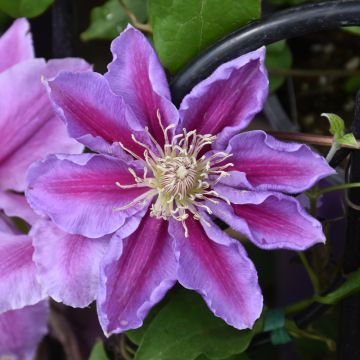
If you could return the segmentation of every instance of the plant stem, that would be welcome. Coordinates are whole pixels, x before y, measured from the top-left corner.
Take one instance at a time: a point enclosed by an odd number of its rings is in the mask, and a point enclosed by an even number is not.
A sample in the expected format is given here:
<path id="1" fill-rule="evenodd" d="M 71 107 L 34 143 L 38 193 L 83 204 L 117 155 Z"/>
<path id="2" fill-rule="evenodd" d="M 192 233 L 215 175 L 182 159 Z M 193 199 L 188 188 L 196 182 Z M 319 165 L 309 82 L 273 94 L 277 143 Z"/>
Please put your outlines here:
<path id="1" fill-rule="evenodd" d="M 305 299 L 295 303 L 289 305 L 285 307 L 285 313 L 286 315 L 290 315 L 301 311 L 305 309 L 316 301 L 316 297 L 312 297 L 312 298 Z"/>
<path id="2" fill-rule="evenodd" d="M 320 291 L 319 281 L 316 275 L 308 261 L 305 254 L 302 252 L 298 252 L 298 254 L 302 262 L 304 267 L 307 272 L 311 282 L 312 283 L 315 294 L 318 294 Z"/>
<path id="3" fill-rule="evenodd" d="M 340 148 L 338 143 L 334 142 L 333 142 L 328 153 L 326 157 L 326 161 L 329 163 L 332 159 L 338 149 Z"/>
<path id="4" fill-rule="evenodd" d="M 317 190 L 317 196 L 318 197 L 326 193 L 335 191 L 347 189 L 360 187 L 360 182 L 357 182 L 353 183 L 348 183 L 337 185 L 332 186 Z"/>
<path id="5" fill-rule="evenodd" d="M 152 29 L 150 25 L 151 24 L 145 24 L 139 21 L 135 14 L 132 12 L 124 1 L 125 0 L 118 0 L 118 1 L 120 5 L 123 9 L 131 21 L 132 25 L 136 28 L 142 31 L 147 33 L 152 34 Z"/>
<path id="6" fill-rule="evenodd" d="M 132 356 L 127 352 L 126 339 L 125 335 L 122 335 L 120 339 L 120 351 L 122 356 L 124 360 L 132 360 Z"/>
<path id="7" fill-rule="evenodd" d="M 336 344 L 334 340 L 318 334 L 298 328 L 296 324 L 292 321 L 287 321 L 286 324 L 286 328 L 290 335 L 296 338 L 305 338 L 319 341 L 324 342 L 331 352 L 336 350 Z"/>
<path id="8" fill-rule="evenodd" d="M 284 132 L 278 131 L 267 131 L 267 133 L 279 139 L 293 141 L 295 141 L 312 145 L 317 145 L 322 146 L 331 147 L 333 143 L 333 137 L 331 136 L 320 135 L 303 133 Z M 347 148 L 353 148 L 353 146 L 345 145 L 339 145 L 340 147 Z M 360 146 L 360 141 L 358 141 L 358 145 Z"/>
<path id="9" fill-rule="evenodd" d="M 318 216 L 317 215 L 317 199 L 319 196 L 314 197 L 316 198 L 309 198 L 310 204 L 310 214 L 314 217 Z"/>

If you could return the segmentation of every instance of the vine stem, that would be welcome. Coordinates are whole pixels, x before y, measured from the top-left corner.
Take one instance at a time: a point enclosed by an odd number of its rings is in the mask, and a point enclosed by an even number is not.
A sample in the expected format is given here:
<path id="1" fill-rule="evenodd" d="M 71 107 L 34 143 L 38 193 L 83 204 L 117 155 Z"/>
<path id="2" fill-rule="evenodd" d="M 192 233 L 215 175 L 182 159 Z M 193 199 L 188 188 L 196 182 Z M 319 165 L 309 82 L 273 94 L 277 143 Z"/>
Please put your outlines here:
<path id="1" fill-rule="evenodd" d="M 152 30 L 151 26 L 149 24 L 145 24 L 139 21 L 139 20 L 136 16 L 129 8 L 125 2 L 124 0 L 118 0 L 118 1 L 120 5 L 123 9 L 131 21 L 133 26 L 138 29 L 146 33 L 151 34 L 153 33 Z"/>
<path id="2" fill-rule="evenodd" d="M 122 335 L 120 339 L 120 348 L 121 354 L 124 359 L 125 360 L 132 360 L 132 356 L 129 354 L 128 353 L 126 343 L 126 339 L 125 335 Z"/>
<path id="3" fill-rule="evenodd" d="M 287 321 L 286 324 L 286 328 L 291 336 L 295 337 L 296 338 L 305 338 L 319 341 L 324 342 L 330 351 L 335 351 L 336 349 L 336 344 L 334 340 L 316 333 L 297 328 L 297 325 L 292 321 Z"/>
<path id="4" fill-rule="evenodd" d="M 267 133 L 279 139 L 300 142 L 312 145 L 317 145 L 321 146 L 332 147 L 333 143 L 333 137 L 331 136 L 313 134 L 301 133 L 286 132 L 276 131 L 267 131 Z M 338 147 L 349 148 L 353 148 L 353 146 L 345 145 L 340 145 L 339 143 Z M 360 139 L 357 142 L 360 147 Z"/>
<path id="5" fill-rule="evenodd" d="M 337 185 L 332 186 L 317 190 L 317 192 L 316 196 L 318 197 L 326 193 L 335 191 L 353 188 L 357 188 L 360 187 L 360 182 L 357 182 L 353 183 L 348 183 Z"/>
<path id="6" fill-rule="evenodd" d="M 306 299 L 300 301 L 289 305 L 285 307 L 285 313 L 286 315 L 290 315 L 301 311 L 306 309 L 309 306 L 314 303 L 317 299 L 317 297 L 316 296 Z"/>
<path id="7" fill-rule="evenodd" d="M 326 157 L 326 161 L 329 163 L 331 161 L 337 150 L 339 150 L 340 147 L 338 143 L 334 142 L 333 142 L 328 153 Z"/>
<path id="8" fill-rule="evenodd" d="M 307 272 L 313 287 L 316 294 L 319 294 L 320 290 L 320 286 L 319 281 L 308 260 L 303 252 L 299 252 L 298 254 L 302 262 L 304 267 Z"/>

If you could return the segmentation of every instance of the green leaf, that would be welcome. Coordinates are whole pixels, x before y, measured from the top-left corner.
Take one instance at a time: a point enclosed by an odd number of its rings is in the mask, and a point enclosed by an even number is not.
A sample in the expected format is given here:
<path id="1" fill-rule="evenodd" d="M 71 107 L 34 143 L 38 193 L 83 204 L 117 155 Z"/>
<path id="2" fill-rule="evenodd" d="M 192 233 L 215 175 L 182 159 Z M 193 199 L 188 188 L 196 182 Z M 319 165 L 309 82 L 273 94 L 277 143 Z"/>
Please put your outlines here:
<path id="1" fill-rule="evenodd" d="M 345 86 L 345 90 L 350 93 L 357 92 L 357 91 L 360 87 L 360 75 L 355 75 L 350 77 L 349 77 L 346 82 L 344 88 Z"/>
<path id="2" fill-rule="evenodd" d="M 173 292 L 171 292 L 166 295 L 166 298 L 154 307 L 153 307 L 149 313 L 146 317 L 143 324 L 140 328 L 134 330 L 130 330 L 126 332 L 126 336 L 135 344 L 139 346 L 140 345 L 145 334 L 147 330 L 151 323 L 159 312 L 165 305 L 173 295 Z"/>
<path id="3" fill-rule="evenodd" d="M 355 148 L 359 148 L 358 144 L 356 139 L 352 133 L 345 134 L 345 124 L 343 120 L 338 115 L 329 113 L 324 113 L 321 115 L 327 117 L 330 123 L 330 133 L 335 136 L 334 137 L 334 143 L 337 144 L 342 145 L 346 145 Z"/>
<path id="4" fill-rule="evenodd" d="M 282 75 L 273 74 L 271 70 L 274 72 L 277 70 L 290 69 L 292 64 L 292 54 L 286 42 L 283 40 L 267 46 L 266 59 L 266 65 L 270 73 L 269 77 L 270 83 L 270 92 L 272 93 L 278 89 L 283 83 L 286 77 Z"/>
<path id="5" fill-rule="evenodd" d="M 16 18 L 21 17 L 27 17 L 29 18 L 37 16 L 44 12 L 53 2 L 55 0 L 0 0 L 0 10 L 12 17 Z"/>
<path id="6" fill-rule="evenodd" d="M 9 19 L 8 15 L 1 11 L 0 12 L 0 26 L 3 31 L 2 27 L 7 23 Z"/>
<path id="7" fill-rule="evenodd" d="M 162 63 L 170 72 L 174 73 L 180 69 L 202 50 L 220 38 L 251 21 L 260 17 L 260 0 L 229 0 L 225 1 L 213 0 L 150 0 L 150 20 L 154 35 L 154 44 Z"/>
<path id="8" fill-rule="evenodd" d="M 350 32 L 357 35 L 360 35 L 360 27 L 358 26 L 355 26 L 351 27 L 344 27 L 343 30 Z"/>
<path id="9" fill-rule="evenodd" d="M 347 145 L 353 148 L 359 149 L 359 146 L 355 137 L 353 134 L 354 133 L 349 133 L 347 134 L 346 134 L 336 140 L 337 142 L 338 143 L 342 145 Z"/>
<path id="10" fill-rule="evenodd" d="M 126 336 L 130 339 L 132 343 L 139 346 L 140 345 L 145 334 L 148 328 L 148 327 L 153 319 L 154 318 L 149 318 L 149 316 L 147 316 L 145 320 L 143 325 L 139 328 L 134 330 L 130 330 L 126 332 Z"/>
<path id="11" fill-rule="evenodd" d="M 211 360 L 222 359 L 245 351 L 255 333 L 261 330 L 262 326 L 262 320 L 258 320 L 253 330 L 248 330 L 240 331 L 229 326 L 222 320 L 214 316 L 198 294 L 182 289 L 180 289 L 161 310 L 149 326 L 143 338 L 134 360 L 192 360 L 197 359 L 200 355 L 204 355 Z"/>
<path id="12" fill-rule="evenodd" d="M 235 355 L 221 360 L 249 360 L 249 358 L 244 352 L 243 354 Z M 209 360 L 209 358 L 203 355 L 199 356 L 201 357 L 196 358 L 196 360 Z"/>
<path id="13" fill-rule="evenodd" d="M 338 115 L 330 113 L 324 113 L 320 115 L 325 117 L 329 120 L 330 124 L 330 133 L 334 136 L 336 140 L 341 137 L 344 136 L 345 129 L 345 125 L 343 119 L 338 116 Z"/>
<path id="14" fill-rule="evenodd" d="M 91 354 L 89 358 L 89 360 L 109 360 L 106 354 L 102 341 L 98 341 L 93 348 Z"/>
<path id="15" fill-rule="evenodd" d="M 96 39 L 112 40 L 126 27 L 130 20 L 120 5 L 118 0 L 109 0 L 103 5 L 92 9 L 90 17 L 90 24 L 87 30 L 84 31 L 81 35 L 81 39 L 84 41 L 88 41 Z M 147 0 L 123 0 L 129 8 L 142 23 L 147 20 Z"/>
<path id="16" fill-rule="evenodd" d="M 360 290 L 360 268 L 348 276 L 346 281 L 338 288 L 334 291 L 324 296 L 320 296 L 316 298 L 316 301 L 326 304 L 334 304 L 340 301 L 344 298 Z"/>

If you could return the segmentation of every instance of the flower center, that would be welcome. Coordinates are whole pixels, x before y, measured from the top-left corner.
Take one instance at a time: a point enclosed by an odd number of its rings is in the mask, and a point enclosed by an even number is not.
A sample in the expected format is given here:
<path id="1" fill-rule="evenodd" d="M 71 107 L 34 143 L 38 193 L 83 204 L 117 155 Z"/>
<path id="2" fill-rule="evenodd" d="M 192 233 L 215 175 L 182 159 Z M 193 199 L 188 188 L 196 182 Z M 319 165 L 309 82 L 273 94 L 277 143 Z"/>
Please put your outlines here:
<path id="1" fill-rule="evenodd" d="M 196 130 L 188 131 L 184 128 L 182 133 L 175 135 L 169 140 L 168 132 L 176 126 L 173 124 L 165 128 L 164 127 L 158 110 L 157 116 L 164 135 L 165 143 L 163 149 L 152 136 L 147 127 L 145 129 L 157 151 L 156 153 L 147 145 L 139 141 L 132 135 L 132 140 L 144 148 L 143 159 L 120 143 L 121 147 L 135 158 L 145 162 L 143 177 L 139 177 L 133 168 L 129 168 L 130 173 L 134 176 L 135 184 L 123 185 L 117 182 L 117 186 L 123 189 L 138 187 L 148 187 L 149 191 L 140 196 L 129 204 L 113 210 L 123 210 L 140 203 L 145 203 L 152 197 L 158 195 L 151 207 L 150 215 L 159 219 L 167 220 L 171 218 L 182 222 L 185 232 L 185 236 L 189 236 L 185 221 L 191 213 L 194 219 L 201 220 L 201 214 L 200 209 L 204 209 L 211 215 L 211 209 L 205 204 L 205 200 L 215 204 L 221 199 L 228 201 L 211 188 L 223 178 L 229 175 L 226 169 L 234 165 L 225 161 L 232 155 L 224 152 L 209 152 L 203 155 L 202 150 L 213 143 L 216 137 L 210 134 L 200 135 Z M 147 177 L 148 173 L 152 173 L 152 177 Z"/>
<path id="2" fill-rule="evenodd" d="M 196 184 L 197 176 L 196 159 L 184 156 L 182 157 L 177 157 L 173 159 L 167 159 L 158 165 L 158 180 L 165 192 L 170 196 L 177 196 L 186 197 L 187 195 Z"/>

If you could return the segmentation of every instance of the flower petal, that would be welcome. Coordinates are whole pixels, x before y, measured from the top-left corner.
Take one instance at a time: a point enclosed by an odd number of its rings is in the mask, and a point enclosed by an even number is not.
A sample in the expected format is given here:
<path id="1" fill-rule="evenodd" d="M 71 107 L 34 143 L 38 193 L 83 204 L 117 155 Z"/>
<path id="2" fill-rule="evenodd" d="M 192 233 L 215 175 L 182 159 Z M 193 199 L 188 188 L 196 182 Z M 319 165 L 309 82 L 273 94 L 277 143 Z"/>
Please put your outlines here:
<path id="1" fill-rule="evenodd" d="M 47 71 L 47 66 L 43 60 L 33 59 L 19 64 L 0 74 L 0 129 L 1 137 L 0 160 L 0 189 L 12 189 L 18 191 L 24 191 L 26 170 L 31 163 L 51 153 L 80 153 L 84 147 L 69 137 L 61 120 L 57 118 L 53 110 L 45 89 L 40 79 Z M 64 69 L 69 64 L 65 60 Z"/>
<path id="2" fill-rule="evenodd" d="M 230 140 L 229 145 L 226 151 L 232 154 L 231 161 L 234 165 L 229 173 L 231 176 L 222 179 L 221 183 L 235 187 L 244 186 L 244 182 L 239 181 L 239 177 L 245 176 L 250 189 L 277 191 L 292 193 L 299 193 L 309 188 L 323 178 L 336 172 L 331 168 L 323 157 L 312 151 L 307 145 L 292 143 L 287 143 L 279 141 L 262 131 L 250 131 L 235 136 Z"/>
<path id="3" fill-rule="evenodd" d="M 295 198 L 278 193 L 269 192 L 242 191 L 221 185 L 216 186 L 216 191 L 229 199 L 232 203 L 231 207 L 223 204 L 221 206 L 208 204 L 211 208 L 214 214 L 225 222 L 235 230 L 240 232 L 247 236 L 251 241 L 259 247 L 265 249 L 273 249 L 282 248 L 294 250 L 304 250 L 317 243 L 325 242 L 325 237 L 323 233 L 321 224 L 314 218 L 307 214 Z"/>
<path id="4" fill-rule="evenodd" d="M 201 294 L 207 304 L 216 316 L 220 317 L 230 325 L 240 329 L 251 328 L 256 320 L 260 316 L 262 309 L 262 296 L 258 283 L 257 274 L 253 264 L 249 259 L 244 249 L 240 243 L 232 239 L 205 216 L 207 221 L 211 223 L 211 228 L 192 219 L 186 221 L 189 232 L 189 237 L 185 238 L 183 229 L 180 223 L 176 221 L 171 221 L 169 231 L 175 241 L 179 264 L 178 273 L 178 281 L 185 287 L 196 291 Z"/>
<path id="5" fill-rule="evenodd" d="M 52 297 L 55 301 L 62 302 L 73 307 L 85 307 L 91 304 L 95 300 L 98 288 L 99 280 L 99 270 L 100 262 L 107 248 L 110 239 L 110 235 L 96 239 L 91 239 L 78 235 L 74 235 L 66 233 L 61 230 L 50 220 L 44 219 L 35 224 L 31 230 L 30 235 L 33 241 L 34 250 L 35 248 L 33 259 L 36 265 L 38 274 L 38 279 L 48 295 Z"/>
<path id="6" fill-rule="evenodd" d="M 0 72 L 1 72 L 20 62 L 34 58 L 34 52 L 32 38 L 30 30 L 29 22 L 25 19 L 18 19 L 13 22 L 11 27 L 1 36 L 0 41 L 0 54 L 3 54 L 0 58 Z"/>
<path id="7" fill-rule="evenodd" d="M 123 211 L 114 211 L 114 209 L 126 205 L 139 196 L 150 190 L 145 187 L 121 190 L 116 184 L 117 181 L 125 185 L 135 183 L 134 178 L 128 170 L 129 165 L 120 159 L 104 155 L 84 154 L 75 156 L 50 156 L 45 161 L 36 163 L 30 168 L 28 175 L 29 186 L 26 193 L 29 204 L 36 210 L 47 215 L 61 228 L 67 232 L 93 238 L 101 237 L 114 232 L 124 224 L 125 219 L 140 210 L 141 205 L 133 206 Z M 136 168 L 136 161 L 131 164 Z"/>
<path id="8" fill-rule="evenodd" d="M 83 59 L 79 58 L 73 58 L 69 58 L 57 59 L 50 59 L 46 64 L 46 68 L 43 74 L 44 78 L 48 80 L 52 80 L 58 76 L 62 72 L 88 72 L 92 71 L 92 66 Z"/>
<path id="9" fill-rule="evenodd" d="M 32 260 L 33 251 L 34 251 L 30 237 L 26 235 L 13 235 L 0 232 L 0 313 L 10 310 L 18 309 L 28 305 L 32 305 L 45 298 L 45 294 L 36 279 L 36 270 L 35 265 Z"/>
<path id="10" fill-rule="evenodd" d="M 118 95 L 122 96 L 143 129 L 146 125 L 161 145 L 164 145 L 164 139 L 157 115 L 157 111 L 160 111 L 162 122 L 165 127 L 171 124 L 177 125 L 178 121 L 178 112 L 174 105 L 170 102 L 170 94 L 166 77 L 163 69 L 155 52 L 148 41 L 141 32 L 128 25 L 128 28 L 117 38 L 112 43 L 111 48 L 113 55 L 113 60 L 108 67 L 109 71 L 105 76 L 109 83 L 112 90 Z"/>
<path id="11" fill-rule="evenodd" d="M 180 122 L 178 132 L 184 127 L 188 130 L 196 129 L 200 134 L 218 134 L 218 137 L 213 147 L 218 148 L 225 148 L 229 139 L 234 135 L 247 126 L 252 119 L 262 108 L 267 96 L 268 90 L 268 79 L 264 65 L 265 47 L 258 50 L 239 57 L 222 65 L 216 69 L 212 75 L 194 87 L 190 93 L 184 98 L 180 106 Z"/>
<path id="12" fill-rule="evenodd" d="M 18 234 L 19 232 L 19 231 L 15 225 L 11 220 L 11 219 L 7 217 L 4 213 L 0 212 L 0 233 L 14 234 Z"/>
<path id="13" fill-rule="evenodd" d="M 131 136 L 135 129 L 139 129 L 139 125 L 136 120 L 129 122 L 132 118 L 126 115 L 126 109 L 123 99 L 112 92 L 106 80 L 102 75 L 92 72 L 86 73 L 65 73 L 61 74 L 54 80 L 48 83 L 50 97 L 58 114 L 66 123 L 70 136 L 97 152 L 121 155 L 123 152 L 118 142 L 122 142 L 126 147 L 138 154 L 142 154 L 144 150 L 132 141 Z"/>
<path id="14" fill-rule="evenodd" d="M 20 357 L 22 359 L 32 359 L 35 354 L 37 346 L 41 340 L 47 333 L 47 324 L 49 312 L 48 301 L 43 301 L 34 305 L 25 307 L 17 310 L 13 310 L 0 314 L 0 358 L 3 355 Z"/>
<path id="15" fill-rule="evenodd" d="M 0 190 L 0 208 L 4 211 L 7 216 L 12 217 L 18 217 L 24 220 L 31 225 L 35 223 L 39 218 L 39 217 L 31 208 L 26 200 L 25 196 L 18 194 L 10 192 L 5 192 Z"/>
<path id="16" fill-rule="evenodd" d="M 145 317 L 152 306 L 159 302 L 176 281 L 176 262 L 167 228 L 167 222 L 150 217 L 147 213 L 136 231 L 131 234 L 123 234 L 121 229 L 115 234 L 111 242 L 110 247 L 103 261 L 101 268 L 101 282 L 98 300 L 98 311 L 101 325 L 106 333 L 117 333 L 140 327 Z"/>

